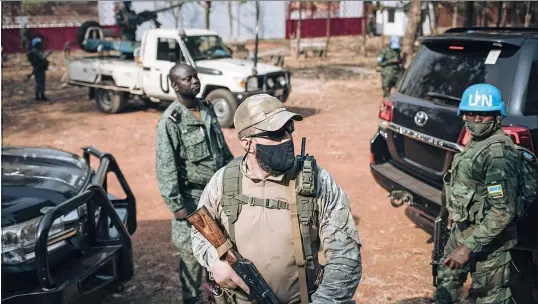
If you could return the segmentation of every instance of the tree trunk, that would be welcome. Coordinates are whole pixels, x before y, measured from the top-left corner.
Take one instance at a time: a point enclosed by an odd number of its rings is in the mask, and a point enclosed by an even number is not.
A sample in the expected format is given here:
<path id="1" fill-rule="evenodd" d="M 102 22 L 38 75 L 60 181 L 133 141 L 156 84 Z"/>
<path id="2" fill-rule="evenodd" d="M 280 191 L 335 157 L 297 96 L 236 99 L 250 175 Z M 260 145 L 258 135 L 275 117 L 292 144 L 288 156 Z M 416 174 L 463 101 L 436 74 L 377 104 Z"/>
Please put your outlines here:
<path id="1" fill-rule="evenodd" d="M 230 40 L 233 36 L 233 22 L 232 5 L 232 1 L 228 1 L 228 12 L 229 30 L 229 38 Z"/>
<path id="2" fill-rule="evenodd" d="M 384 7 L 385 6 L 381 5 L 381 15 L 380 13 L 381 19 L 381 47 L 382 49 L 385 45 L 384 39 L 385 37 L 384 28 Z"/>
<path id="3" fill-rule="evenodd" d="M 508 16 L 508 3 L 505 1 L 503 1 L 502 8 L 502 14 L 501 23 L 501 27 L 505 27 L 507 26 Z"/>
<path id="4" fill-rule="evenodd" d="M 362 27 L 363 45 L 364 56 L 367 57 L 367 27 L 366 23 L 367 13 L 367 6 L 366 1 L 363 1 L 363 14 Z"/>
<path id="5" fill-rule="evenodd" d="M 430 11 L 429 5 L 427 5 L 428 15 L 430 30 L 431 34 L 435 35 L 436 33 L 437 35 L 436 20 L 436 15 L 435 11 L 436 6 L 435 2 L 431 1 L 428 3 L 432 5 L 432 9 Z"/>
<path id="6" fill-rule="evenodd" d="M 330 35 L 331 21 L 331 1 L 327 2 L 327 11 L 328 9 L 327 21 L 326 38 L 326 42 L 324 52 L 324 57 L 327 57 L 327 54 L 329 46 L 330 39 L 331 33 Z M 363 22 L 364 24 L 364 21 Z"/>
<path id="7" fill-rule="evenodd" d="M 205 1 L 205 10 L 206 8 L 205 17 L 205 25 L 206 29 L 210 30 L 210 15 L 211 5 L 211 1 Z"/>
<path id="8" fill-rule="evenodd" d="M 498 1 L 497 6 L 497 16 L 496 27 L 500 27 L 503 14 L 502 15 L 503 7 L 503 1 Z"/>
<path id="9" fill-rule="evenodd" d="M 525 27 L 529 27 L 530 23 L 531 25 L 532 12 L 531 7 L 532 3 L 529 1 L 528 0 L 526 4 L 527 6 L 527 13 L 525 15 Z"/>
<path id="10" fill-rule="evenodd" d="M 458 21 L 458 17 L 459 11 L 458 13 L 459 7 L 457 3 L 455 3 L 453 8 L 452 23 L 452 27 L 457 27 Z"/>
<path id="11" fill-rule="evenodd" d="M 487 15 L 488 11 L 489 1 L 484 2 L 486 3 L 482 3 L 481 13 L 481 17 L 480 24 L 481 26 L 486 27 L 488 26 L 487 19 Z"/>
<path id="12" fill-rule="evenodd" d="M 475 16 L 474 15 L 474 1 L 466 1 L 465 3 L 464 22 L 464 27 L 471 27 L 473 26 L 475 21 L 474 20 Z"/>
<path id="13" fill-rule="evenodd" d="M 417 31 L 421 17 L 421 0 L 412 0 L 410 6 L 411 4 L 408 14 L 408 20 L 404 37 L 403 46 L 403 57 L 406 58 L 406 62 L 410 62 L 414 53 L 414 43 Z"/>
<path id="14" fill-rule="evenodd" d="M 302 1 L 299 1 L 299 15 L 297 23 L 296 34 L 296 57 L 299 58 L 300 54 L 300 43 L 301 37 L 302 11 L 303 5 Z"/>
<path id="15" fill-rule="evenodd" d="M 515 27 L 517 26 L 516 15 L 517 17 L 516 10 L 516 2 L 510 2 L 510 25 L 511 27 Z"/>

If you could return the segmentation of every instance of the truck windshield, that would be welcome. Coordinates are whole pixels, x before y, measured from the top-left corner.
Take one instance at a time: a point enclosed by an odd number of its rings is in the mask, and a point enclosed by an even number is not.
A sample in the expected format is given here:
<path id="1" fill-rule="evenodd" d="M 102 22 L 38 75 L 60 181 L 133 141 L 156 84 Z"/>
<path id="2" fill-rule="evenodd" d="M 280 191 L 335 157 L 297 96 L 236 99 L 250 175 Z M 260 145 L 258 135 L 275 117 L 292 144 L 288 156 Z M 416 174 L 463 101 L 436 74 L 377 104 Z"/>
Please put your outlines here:
<path id="1" fill-rule="evenodd" d="M 206 35 L 204 36 L 189 36 L 184 39 L 186 45 L 193 60 L 203 60 L 223 58 L 231 58 L 232 55 L 228 47 L 224 44 L 219 36 Z"/>
<path id="2" fill-rule="evenodd" d="M 399 92 L 406 95 L 439 103 L 457 106 L 464 90 L 471 85 L 479 83 L 488 83 L 496 86 L 500 90 L 505 102 L 509 102 L 510 96 L 519 55 L 519 47 L 511 45 L 505 45 L 501 48 L 493 46 L 490 42 L 456 42 L 444 41 L 442 42 L 432 42 L 422 45 L 399 88 Z M 498 59 L 495 54 L 490 54 L 490 50 L 501 49 Z"/>

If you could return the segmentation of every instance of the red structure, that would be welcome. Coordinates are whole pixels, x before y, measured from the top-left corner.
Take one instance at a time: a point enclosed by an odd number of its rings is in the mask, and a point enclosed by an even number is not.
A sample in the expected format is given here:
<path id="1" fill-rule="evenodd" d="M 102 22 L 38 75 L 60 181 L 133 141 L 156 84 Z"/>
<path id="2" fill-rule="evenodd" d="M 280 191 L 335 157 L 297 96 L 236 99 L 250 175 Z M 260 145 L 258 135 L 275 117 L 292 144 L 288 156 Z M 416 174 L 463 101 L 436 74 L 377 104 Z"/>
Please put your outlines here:
<path id="1" fill-rule="evenodd" d="M 363 17 L 346 17 L 348 18 L 335 17 L 340 9 L 339 2 L 307 2 L 291 1 L 288 6 L 286 24 L 286 38 L 291 39 L 295 38 L 297 32 L 298 20 L 298 15 L 300 11 L 302 12 L 301 29 L 301 38 L 325 37 L 327 34 L 327 14 L 331 15 L 330 26 L 330 36 L 361 35 L 363 31 L 362 24 Z M 292 14 L 297 15 L 292 19 Z"/>
<path id="2" fill-rule="evenodd" d="M 28 51 L 20 46 L 22 19 L 26 19 L 28 26 L 30 39 L 29 44 L 33 38 L 38 37 L 42 39 L 44 49 L 62 51 L 66 42 L 72 42 L 72 48 L 78 48 L 76 41 L 77 33 L 80 25 L 89 20 L 99 20 L 99 7 L 97 1 L 77 2 L 64 2 L 54 1 L 33 3 L 29 2 L 27 3 L 19 1 L 15 2 L 7 2 L 5 1 L 1 3 L 2 7 L 2 32 L 1 43 L 3 52 L 7 53 L 24 52 Z M 103 27 L 115 29 L 117 35 L 119 31 L 116 25 Z"/>
<path id="3" fill-rule="evenodd" d="M 76 41 L 77 32 L 80 27 L 50 27 L 48 28 L 30 28 L 30 44 L 32 39 L 39 36 L 42 40 L 44 49 L 48 50 L 63 51 L 66 42 L 71 42 L 71 49 L 78 49 L 79 47 Z M 1 43 L 3 52 L 8 53 L 26 52 L 29 51 L 20 47 L 20 28 L 13 28 L 11 29 L 2 29 Z M 115 26 L 105 26 L 102 28 L 110 28 L 115 29 L 116 35 L 119 35 L 119 29 Z"/>

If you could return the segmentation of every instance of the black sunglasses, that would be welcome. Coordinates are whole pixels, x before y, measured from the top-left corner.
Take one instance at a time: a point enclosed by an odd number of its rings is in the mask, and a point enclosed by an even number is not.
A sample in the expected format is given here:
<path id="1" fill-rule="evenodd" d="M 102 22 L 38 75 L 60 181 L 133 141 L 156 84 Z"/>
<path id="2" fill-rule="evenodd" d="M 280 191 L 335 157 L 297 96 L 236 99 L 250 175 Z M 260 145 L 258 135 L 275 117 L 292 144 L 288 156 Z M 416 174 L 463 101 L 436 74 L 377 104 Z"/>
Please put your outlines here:
<path id="1" fill-rule="evenodd" d="M 274 131 L 266 131 L 256 134 L 250 136 L 251 138 L 254 137 L 264 138 L 273 139 L 278 139 L 282 138 L 286 136 L 286 133 L 291 134 L 294 132 L 294 125 L 293 121 L 289 121 L 288 123 L 278 130 Z"/>

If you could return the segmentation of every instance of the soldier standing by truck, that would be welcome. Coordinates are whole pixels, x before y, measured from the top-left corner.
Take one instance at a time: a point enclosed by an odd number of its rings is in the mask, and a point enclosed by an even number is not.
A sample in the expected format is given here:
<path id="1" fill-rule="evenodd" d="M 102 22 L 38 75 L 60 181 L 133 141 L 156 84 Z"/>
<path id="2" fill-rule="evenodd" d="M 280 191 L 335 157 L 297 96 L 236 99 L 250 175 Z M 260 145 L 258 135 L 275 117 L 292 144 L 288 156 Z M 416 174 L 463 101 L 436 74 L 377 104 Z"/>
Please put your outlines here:
<path id="1" fill-rule="evenodd" d="M 390 40 L 390 45 L 383 48 L 379 52 L 377 57 L 378 65 L 381 71 L 382 81 L 383 96 L 386 97 L 390 95 L 392 88 L 396 86 L 398 81 L 402 77 L 405 70 L 403 66 L 403 61 L 400 54 L 400 40 L 398 36 L 392 36 Z"/>
<path id="2" fill-rule="evenodd" d="M 36 87 L 35 92 L 35 100 L 49 100 L 44 94 L 45 89 L 46 71 L 48 68 L 48 61 L 46 57 L 42 51 L 42 45 L 41 38 L 36 37 L 32 41 L 32 50 L 26 54 L 29 61 L 32 66 L 32 71 L 35 78 Z"/>
<path id="3" fill-rule="evenodd" d="M 157 128 L 156 151 L 156 168 L 158 184 L 162 196 L 167 206 L 174 214 L 172 221 L 172 241 L 179 251 L 180 255 L 179 270 L 184 303 L 203 303 L 200 291 L 203 270 L 194 257 L 191 244 L 190 225 L 185 219 L 187 215 L 196 210 L 198 202 L 204 188 L 214 173 L 234 158 L 226 143 L 215 113 L 210 103 L 203 99 L 195 98 L 200 90 L 200 82 L 196 72 L 191 66 L 184 64 L 177 64 L 168 72 L 172 87 L 177 94 L 177 98 L 162 115 Z"/>
<path id="4" fill-rule="evenodd" d="M 228 244 L 236 247 L 241 255 L 253 263 L 276 296 L 279 303 L 350 303 L 361 277 L 362 269 L 360 249 L 361 244 L 350 209 L 349 201 L 345 193 L 325 170 L 316 166 L 313 156 L 304 156 L 304 148 L 300 158 L 295 157 L 292 134 L 294 130 L 294 120 L 302 120 L 302 116 L 288 111 L 277 98 L 266 94 L 259 94 L 247 98 L 237 109 L 234 118 L 234 125 L 246 155 L 235 159 L 214 175 L 204 191 L 198 207 L 206 207 L 215 220 L 225 228 L 230 238 Z M 198 261 L 212 273 L 214 279 L 224 290 L 223 295 L 215 298 L 224 301 L 219 303 L 252 303 L 246 296 L 248 287 L 227 262 L 220 260 L 223 248 L 216 249 L 197 230 L 193 229 L 193 252 Z M 317 253 L 323 253 L 327 265 L 322 269 Z"/>
<path id="5" fill-rule="evenodd" d="M 118 26 L 120 30 L 120 36 L 122 41 L 129 41 L 136 42 L 136 32 L 138 24 L 138 17 L 135 11 L 131 9 L 131 1 L 123 1 L 123 8 L 120 9 L 116 15 L 116 21 Z"/>
<path id="6" fill-rule="evenodd" d="M 533 154 L 514 145 L 511 139 L 501 128 L 501 119 L 506 116 L 505 107 L 500 91 L 494 86 L 487 84 L 476 84 L 466 89 L 462 96 L 457 115 L 462 116 L 466 127 L 472 137 L 461 152 L 455 155 L 451 168 L 444 177 L 446 200 L 446 206 L 453 224 L 449 238 L 445 248 L 444 259 L 438 271 L 438 280 L 435 298 L 436 303 L 458 303 L 460 299 L 460 292 L 469 272 L 472 276 L 472 286 L 470 297 L 478 303 L 512 303 L 510 280 L 513 274 L 510 250 L 517 244 L 517 228 L 515 220 L 524 214 L 526 204 L 536 198 L 536 172 L 526 165 L 537 162 Z"/>

